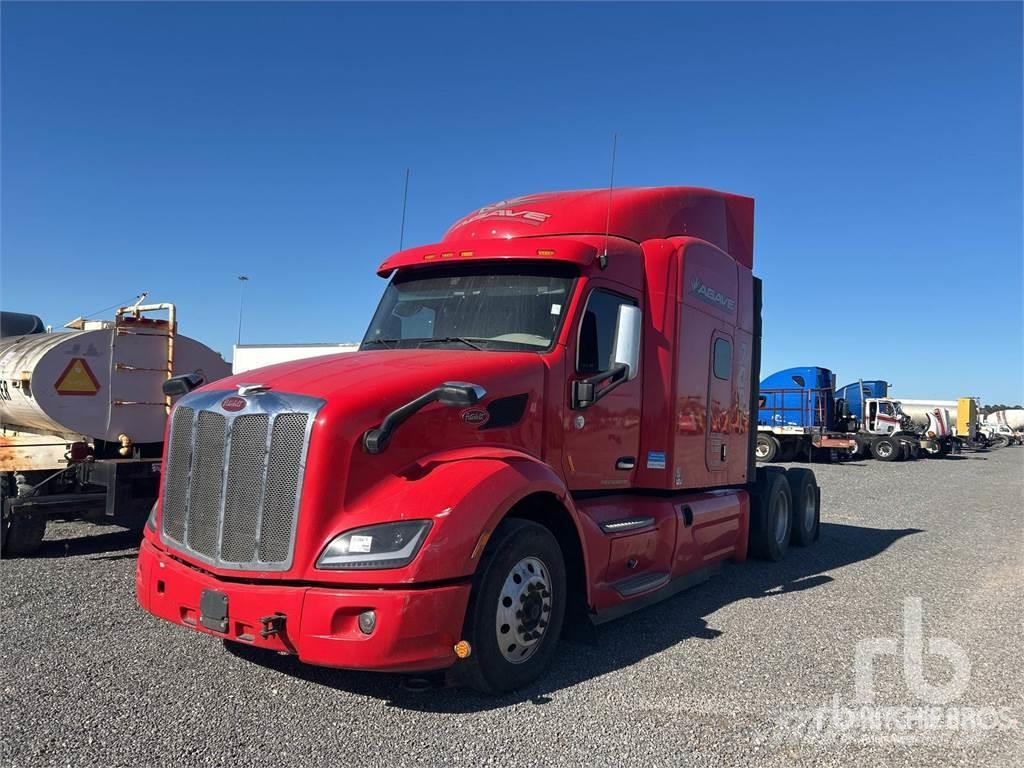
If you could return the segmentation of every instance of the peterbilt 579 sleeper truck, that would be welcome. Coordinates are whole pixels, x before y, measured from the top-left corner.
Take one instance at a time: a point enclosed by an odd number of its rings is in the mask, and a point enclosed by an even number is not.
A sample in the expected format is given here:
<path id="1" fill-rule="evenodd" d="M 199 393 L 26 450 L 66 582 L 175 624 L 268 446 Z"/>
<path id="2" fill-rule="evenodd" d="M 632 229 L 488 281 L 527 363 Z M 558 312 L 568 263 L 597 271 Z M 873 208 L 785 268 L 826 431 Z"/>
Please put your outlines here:
<path id="1" fill-rule="evenodd" d="M 605 622 L 707 579 L 725 561 L 742 561 L 750 554 L 778 561 L 791 543 L 808 545 L 818 537 L 820 495 L 812 472 L 754 468 L 751 410 L 755 405 L 760 353 L 760 282 L 752 276 L 753 199 L 703 189 L 678 187 L 535 194 L 486 206 L 455 223 L 439 244 L 405 250 L 385 260 L 377 272 L 390 280 L 358 352 L 255 369 L 198 389 L 199 377 L 178 377 L 167 387 L 180 396 L 171 414 L 160 497 L 145 531 L 136 572 L 140 605 L 158 617 L 239 643 L 290 653 L 307 662 L 335 667 L 406 672 L 447 669 L 454 682 L 493 692 L 513 689 L 534 679 L 549 662 L 565 621 Z"/>

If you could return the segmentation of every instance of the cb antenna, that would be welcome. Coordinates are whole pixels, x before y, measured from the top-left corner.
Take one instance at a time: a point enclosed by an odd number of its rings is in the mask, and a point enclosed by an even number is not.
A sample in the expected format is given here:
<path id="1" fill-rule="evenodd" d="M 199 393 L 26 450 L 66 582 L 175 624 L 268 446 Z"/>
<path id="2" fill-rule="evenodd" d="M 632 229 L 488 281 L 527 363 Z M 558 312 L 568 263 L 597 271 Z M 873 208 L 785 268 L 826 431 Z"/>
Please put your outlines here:
<path id="1" fill-rule="evenodd" d="M 404 243 L 404 231 L 406 216 L 408 193 L 410 174 L 410 170 L 408 167 L 406 171 L 403 197 L 402 212 L 400 230 L 400 239 L 399 250 L 402 250 Z"/>
<path id="2" fill-rule="evenodd" d="M 606 229 L 603 253 L 598 258 L 600 269 L 606 269 L 608 261 L 608 242 L 610 234 L 610 219 L 612 199 L 612 194 L 614 186 L 614 175 L 616 158 L 617 140 L 617 132 L 613 134 L 613 143 L 611 156 L 610 173 L 606 218 Z"/>

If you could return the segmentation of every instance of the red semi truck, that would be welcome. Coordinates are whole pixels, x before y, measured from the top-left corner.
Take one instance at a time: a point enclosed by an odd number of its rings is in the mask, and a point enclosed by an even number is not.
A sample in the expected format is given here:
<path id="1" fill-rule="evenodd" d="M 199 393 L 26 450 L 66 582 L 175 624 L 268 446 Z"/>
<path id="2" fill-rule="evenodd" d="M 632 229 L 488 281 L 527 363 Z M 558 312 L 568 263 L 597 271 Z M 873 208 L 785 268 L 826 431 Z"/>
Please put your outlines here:
<path id="1" fill-rule="evenodd" d="M 806 546 L 818 537 L 820 497 L 813 472 L 754 467 L 753 446 L 760 350 L 760 281 L 752 275 L 753 199 L 705 189 L 673 186 L 529 195 L 489 205 L 456 222 L 438 244 L 401 251 L 382 263 L 377 274 L 390 280 L 358 352 L 252 370 L 203 387 L 198 376 L 177 376 L 167 387 L 178 398 L 169 421 L 160 497 L 148 522 L 137 565 L 138 602 L 155 616 L 230 640 L 294 655 L 309 663 L 346 668 L 403 672 L 448 669 L 456 682 L 487 691 L 511 690 L 536 678 L 550 660 L 565 622 L 605 622 L 702 582 L 726 561 L 784 557 L 790 542 Z"/>

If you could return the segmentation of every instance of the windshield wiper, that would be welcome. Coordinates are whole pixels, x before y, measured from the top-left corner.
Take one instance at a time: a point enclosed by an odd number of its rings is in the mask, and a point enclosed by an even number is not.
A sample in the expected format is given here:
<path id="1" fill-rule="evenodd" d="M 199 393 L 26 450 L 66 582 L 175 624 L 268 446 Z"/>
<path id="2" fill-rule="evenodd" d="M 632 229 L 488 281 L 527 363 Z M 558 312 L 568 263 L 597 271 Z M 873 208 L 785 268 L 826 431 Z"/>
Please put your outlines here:
<path id="1" fill-rule="evenodd" d="M 374 338 L 376 339 L 364 340 L 362 343 L 363 346 L 374 344 L 378 344 L 383 345 L 392 350 L 396 344 L 400 343 L 403 339 L 387 338 Z"/>
<path id="2" fill-rule="evenodd" d="M 431 338 L 419 340 L 417 346 L 421 346 L 425 344 L 438 343 L 445 343 L 458 342 L 477 350 L 484 351 L 484 348 L 473 342 L 476 341 L 489 342 L 485 339 L 472 339 L 464 337 L 450 337 Z"/>

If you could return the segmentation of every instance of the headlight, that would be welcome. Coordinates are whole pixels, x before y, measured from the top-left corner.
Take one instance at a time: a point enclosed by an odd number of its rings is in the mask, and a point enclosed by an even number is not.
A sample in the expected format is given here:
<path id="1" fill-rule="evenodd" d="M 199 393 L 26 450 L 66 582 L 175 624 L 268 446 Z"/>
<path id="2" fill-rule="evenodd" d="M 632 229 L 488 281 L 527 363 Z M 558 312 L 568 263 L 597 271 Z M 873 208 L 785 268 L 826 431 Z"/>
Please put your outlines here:
<path id="1" fill-rule="evenodd" d="M 337 536 L 327 545 L 317 561 L 317 569 L 385 569 L 402 567 L 413 560 L 421 546 L 432 524 L 431 520 L 414 520 L 382 524 L 350 530 Z"/>
<path id="2" fill-rule="evenodd" d="M 157 503 L 159 502 L 154 502 L 153 506 L 146 522 L 146 526 L 155 533 L 157 530 L 156 521 L 156 517 Z"/>

